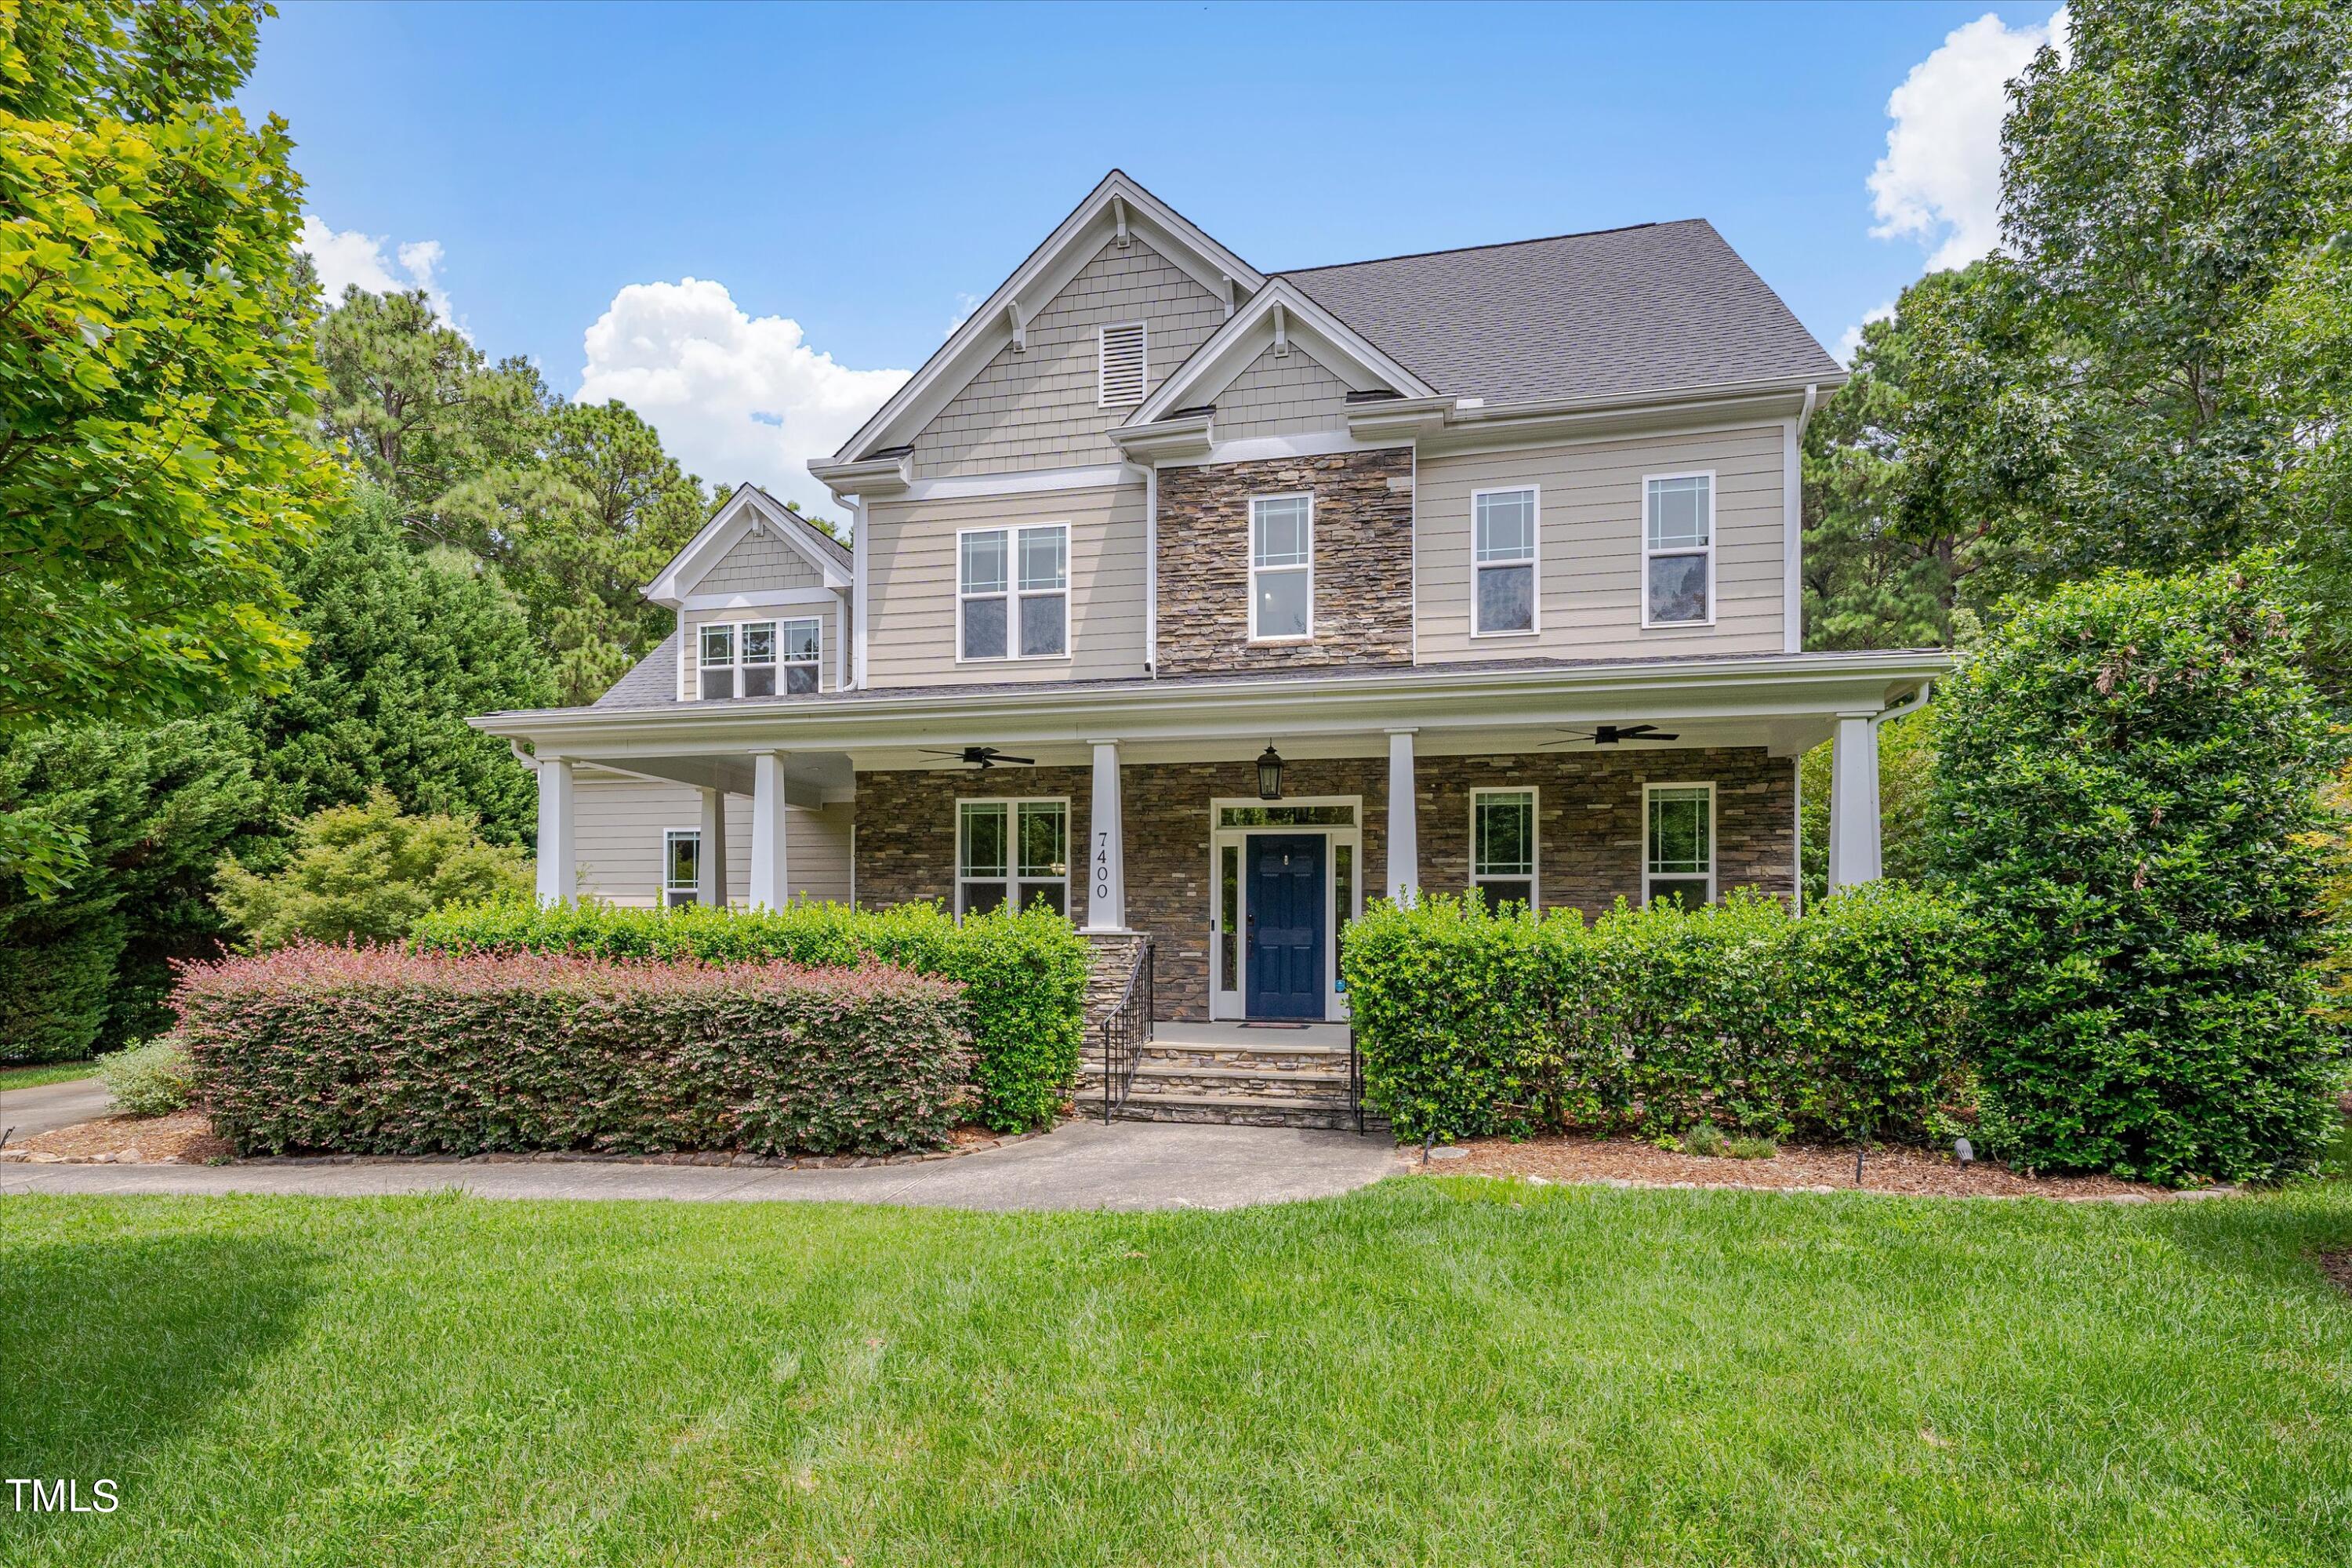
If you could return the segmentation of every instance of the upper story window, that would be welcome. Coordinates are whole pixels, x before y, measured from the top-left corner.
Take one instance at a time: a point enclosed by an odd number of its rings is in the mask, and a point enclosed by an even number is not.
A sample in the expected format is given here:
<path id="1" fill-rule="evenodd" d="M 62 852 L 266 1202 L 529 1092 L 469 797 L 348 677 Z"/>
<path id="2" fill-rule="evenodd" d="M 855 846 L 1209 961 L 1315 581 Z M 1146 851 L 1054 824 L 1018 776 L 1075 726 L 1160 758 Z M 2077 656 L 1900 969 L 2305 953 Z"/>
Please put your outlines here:
<path id="1" fill-rule="evenodd" d="M 819 689 L 821 621 L 814 616 L 790 620 L 704 624 L 698 630 L 698 693 L 705 700 L 774 696 L 781 690 L 789 695 L 813 694 Z"/>
<path id="2" fill-rule="evenodd" d="M 1645 847 L 1644 904 L 1673 896 L 1693 908 L 1712 901 L 1715 890 L 1714 822 L 1714 788 L 1712 784 L 1646 784 L 1644 790 Z"/>
<path id="3" fill-rule="evenodd" d="M 1098 354 L 1098 405 L 1107 407 L 1141 403 L 1147 385 L 1147 327 L 1142 321 L 1105 325 L 1099 330 Z"/>
<path id="4" fill-rule="evenodd" d="M 1651 477 L 1645 479 L 1644 595 L 1643 626 L 1708 625 L 1713 620 L 1714 534 L 1713 475 L 1700 474 Z"/>
<path id="5" fill-rule="evenodd" d="M 1056 912 L 1067 914 L 1068 803 L 1059 799 L 970 800 L 959 804 L 957 887 L 958 917 L 1011 904 L 1023 909 L 1042 899 Z"/>
<path id="6" fill-rule="evenodd" d="M 964 660 L 1060 658 L 1068 654 L 1068 525 L 1055 523 L 1008 529 L 970 530 L 959 534 L 959 658 Z"/>
<path id="7" fill-rule="evenodd" d="M 1497 910 L 1509 903 L 1534 910 L 1537 897 L 1537 793 L 1532 789 L 1480 789 L 1472 791 L 1472 883 L 1482 890 L 1489 908 Z"/>
<path id="8" fill-rule="evenodd" d="M 1474 492 L 1474 636 L 1488 636 L 1532 633 L 1537 629 L 1537 571 L 1538 490 L 1529 488 Z"/>
<path id="9" fill-rule="evenodd" d="M 1312 496 L 1301 494 L 1251 499 L 1250 637 L 1253 641 L 1303 639 L 1312 636 Z"/>
<path id="10" fill-rule="evenodd" d="M 698 829 L 674 829 L 666 831 L 663 856 L 663 904 L 672 908 L 698 902 L 701 843 Z"/>

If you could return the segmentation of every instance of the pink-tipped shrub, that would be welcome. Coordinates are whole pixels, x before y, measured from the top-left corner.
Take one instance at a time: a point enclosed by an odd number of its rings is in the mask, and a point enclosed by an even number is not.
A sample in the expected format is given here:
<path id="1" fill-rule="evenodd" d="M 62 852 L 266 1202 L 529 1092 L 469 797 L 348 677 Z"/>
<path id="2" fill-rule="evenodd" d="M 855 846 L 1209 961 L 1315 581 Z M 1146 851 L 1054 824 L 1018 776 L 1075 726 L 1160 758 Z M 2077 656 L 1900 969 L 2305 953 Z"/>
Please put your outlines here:
<path id="1" fill-rule="evenodd" d="M 972 1058 L 958 984 L 886 966 L 817 969 L 776 963 L 723 966 L 536 954 L 461 955 L 306 944 L 183 970 L 175 997 L 202 1105 L 241 1152 L 462 1153 L 568 1150 L 637 1152 L 723 1150 L 877 1153 L 937 1144 L 969 1105 Z"/>

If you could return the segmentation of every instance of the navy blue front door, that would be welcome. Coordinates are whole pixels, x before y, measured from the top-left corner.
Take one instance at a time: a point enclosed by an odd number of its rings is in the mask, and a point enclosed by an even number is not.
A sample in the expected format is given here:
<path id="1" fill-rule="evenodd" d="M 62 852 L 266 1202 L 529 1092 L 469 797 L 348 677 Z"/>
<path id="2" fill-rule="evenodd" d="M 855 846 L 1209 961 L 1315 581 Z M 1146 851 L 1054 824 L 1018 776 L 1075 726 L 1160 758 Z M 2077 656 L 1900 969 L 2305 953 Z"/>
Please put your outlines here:
<path id="1" fill-rule="evenodd" d="M 1245 902 L 1246 950 L 1246 1014 L 1250 1018 L 1322 1019 L 1326 1012 L 1325 944 L 1327 938 L 1325 860 L 1327 840 L 1322 835 L 1251 835 L 1246 840 Z"/>

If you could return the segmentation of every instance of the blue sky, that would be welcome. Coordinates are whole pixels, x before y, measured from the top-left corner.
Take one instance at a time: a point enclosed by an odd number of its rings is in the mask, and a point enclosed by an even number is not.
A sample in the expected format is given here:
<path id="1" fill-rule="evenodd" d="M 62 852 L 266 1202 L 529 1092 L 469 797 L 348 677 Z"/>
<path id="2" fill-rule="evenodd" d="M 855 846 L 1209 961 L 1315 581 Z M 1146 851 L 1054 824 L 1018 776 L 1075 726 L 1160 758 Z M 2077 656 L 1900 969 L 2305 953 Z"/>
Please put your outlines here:
<path id="1" fill-rule="evenodd" d="M 2049 28 L 2053 5 L 1800 5 L 894 7 L 282 4 L 241 101 L 289 121 L 310 191 L 312 246 L 330 281 L 429 282 L 451 316 L 489 354 L 528 353 L 561 393 L 627 396 L 706 479 L 756 479 L 814 500 L 800 462 L 834 446 L 1110 166 L 1123 168 L 1258 267 L 1272 269 L 1692 216 L 1709 217 L 1829 348 L 1930 264 L 1962 261 L 1991 243 L 2000 84 Z"/>

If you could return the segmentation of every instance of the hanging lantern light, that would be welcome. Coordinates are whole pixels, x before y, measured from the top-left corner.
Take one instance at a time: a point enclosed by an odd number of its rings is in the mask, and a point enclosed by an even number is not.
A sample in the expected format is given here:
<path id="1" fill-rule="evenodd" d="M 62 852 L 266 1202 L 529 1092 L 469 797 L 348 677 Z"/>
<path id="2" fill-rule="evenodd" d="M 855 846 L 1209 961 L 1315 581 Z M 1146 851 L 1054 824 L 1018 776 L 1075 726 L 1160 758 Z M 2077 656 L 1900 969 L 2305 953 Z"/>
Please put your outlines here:
<path id="1" fill-rule="evenodd" d="M 1268 746 L 1257 760 L 1258 786 L 1260 798 L 1269 802 L 1281 800 L 1284 762 L 1270 740 Z"/>

